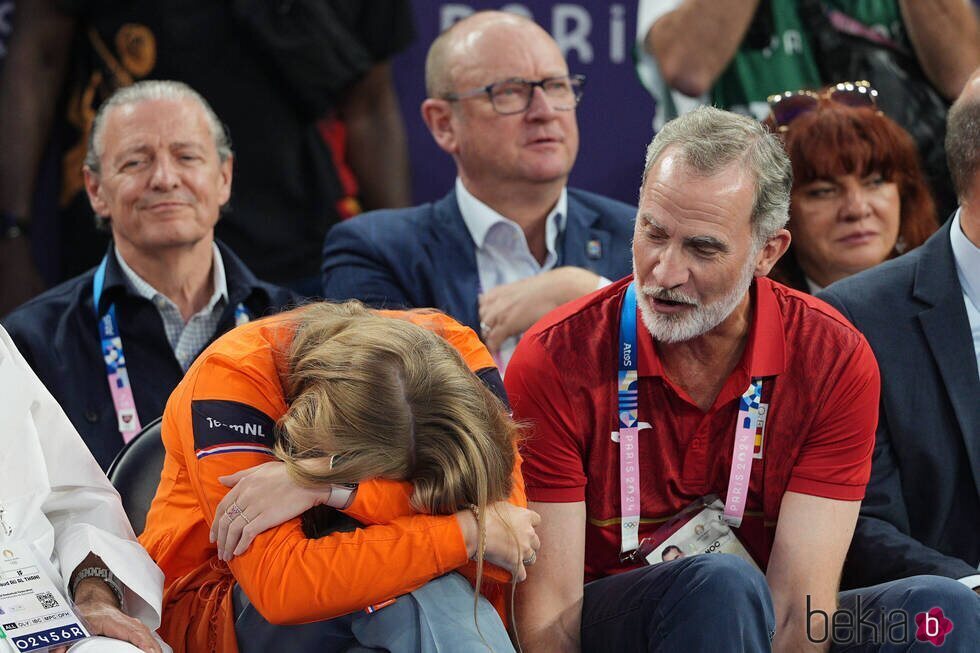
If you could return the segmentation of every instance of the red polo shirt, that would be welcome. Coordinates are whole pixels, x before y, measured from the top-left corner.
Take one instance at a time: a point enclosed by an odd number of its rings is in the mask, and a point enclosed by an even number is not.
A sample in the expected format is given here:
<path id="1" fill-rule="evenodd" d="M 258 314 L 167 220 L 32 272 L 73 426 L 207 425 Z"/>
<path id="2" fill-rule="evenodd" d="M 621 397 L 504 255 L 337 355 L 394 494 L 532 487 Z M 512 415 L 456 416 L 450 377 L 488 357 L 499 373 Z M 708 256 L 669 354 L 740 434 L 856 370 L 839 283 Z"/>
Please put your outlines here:
<path id="1" fill-rule="evenodd" d="M 752 471 L 745 515 L 738 537 L 764 570 L 771 550 L 781 498 L 786 490 L 840 500 L 861 501 L 869 477 L 879 398 L 879 377 L 876 362 L 866 340 L 832 308 L 818 300 L 761 277 L 752 286 L 752 317 L 746 350 L 709 411 L 704 412 L 664 374 L 653 339 L 637 316 L 641 540 L 700 496 L 715 493 L 724 499 L 728 485 L 739 399 L 753 377 L 763 377 L 762 403 L 769 405 Z M 522 449 L 528 499 L 543 502 L 587 502 L 586 581 L 634 568 L 620 563 L 620 488 L 617 401 L 617 352 L 621 305 L 628 278 L 553 311 L 525 334 L 509 366 L 505 381 L 516 419 L 530 422 L 533 428 Z"/>

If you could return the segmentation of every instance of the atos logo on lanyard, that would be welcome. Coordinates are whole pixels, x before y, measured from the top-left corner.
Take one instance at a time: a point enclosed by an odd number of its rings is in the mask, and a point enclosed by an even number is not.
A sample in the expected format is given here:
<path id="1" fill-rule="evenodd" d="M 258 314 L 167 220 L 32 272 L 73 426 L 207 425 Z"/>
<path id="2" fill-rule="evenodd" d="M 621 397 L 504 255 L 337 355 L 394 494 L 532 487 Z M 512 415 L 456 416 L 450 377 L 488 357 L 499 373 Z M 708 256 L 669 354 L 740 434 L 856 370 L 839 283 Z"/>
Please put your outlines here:
<path id="1" fill-rule="evenodd" d="M 631 552 L 639 546 L 638 535 L 640 521 L 638 415 L 637 328 L 636 316 L 637 306 L 635 283 L 629 283 L 622 303 L 620 323 L 617 388 L 617 409 L 619 420 L 621 527 L 621 553 Z M 740 399 L 738 417 L 736 422 L 734 450 L 723 519 L 734 528 L 740 525 L 744 514 L 759 423 L 763 383 L 761 378 L 753 378 Z"/>

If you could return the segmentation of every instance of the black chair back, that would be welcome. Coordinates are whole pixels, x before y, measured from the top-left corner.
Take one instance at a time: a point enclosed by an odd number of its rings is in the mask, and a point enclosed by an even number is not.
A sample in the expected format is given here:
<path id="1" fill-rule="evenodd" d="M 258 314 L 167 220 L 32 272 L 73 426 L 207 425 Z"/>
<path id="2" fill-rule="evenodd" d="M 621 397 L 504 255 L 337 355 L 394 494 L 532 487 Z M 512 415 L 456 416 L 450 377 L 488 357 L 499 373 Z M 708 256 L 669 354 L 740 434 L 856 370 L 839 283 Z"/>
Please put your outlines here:
<path id="1" fill-rule="evenodd" d="M 123 506 L 135 532 L 139 534 L 143 531 L 147 514 L 158 487 L 165 456 L 165 450 L 161 435 L 161 426 L 162 418 L 157 418 L 146 426 L 129 442 L 122 449 L 110 465 L 107 475 L 113 485 L 121 495 Z"/>

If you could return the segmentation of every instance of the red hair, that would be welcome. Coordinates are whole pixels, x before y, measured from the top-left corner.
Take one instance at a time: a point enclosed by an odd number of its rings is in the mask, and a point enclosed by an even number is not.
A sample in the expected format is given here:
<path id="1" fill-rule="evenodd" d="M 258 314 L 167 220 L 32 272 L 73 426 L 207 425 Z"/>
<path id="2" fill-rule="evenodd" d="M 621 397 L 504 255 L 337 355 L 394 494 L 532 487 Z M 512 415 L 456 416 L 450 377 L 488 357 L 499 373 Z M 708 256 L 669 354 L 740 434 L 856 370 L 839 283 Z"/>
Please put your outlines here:
<path id="1" fill-rule="evenodd" d="M 818 107 L 792 121 L 783 135 L 784 147 L 791 160 L 794 189 L 818 179 L 831 179 L 838 176 L 853 175 L 863 178 L 873 173 L 881 174 L 885 180 L 897 184 L 900 200 L 899 238 L 905 245 L 907 251 L 921 245 L 938 227 L 936 208 L 922 170 L 916 145 L 910 135 L 890 118 L 869 107 L 853 107 L 830 101 L 822 101 Z M 772 276 L 782 282 L 803 290 L 808 290 L 791 248 L 774 267 Z M 900 253 L 893 252 L 889 259 Z"/>

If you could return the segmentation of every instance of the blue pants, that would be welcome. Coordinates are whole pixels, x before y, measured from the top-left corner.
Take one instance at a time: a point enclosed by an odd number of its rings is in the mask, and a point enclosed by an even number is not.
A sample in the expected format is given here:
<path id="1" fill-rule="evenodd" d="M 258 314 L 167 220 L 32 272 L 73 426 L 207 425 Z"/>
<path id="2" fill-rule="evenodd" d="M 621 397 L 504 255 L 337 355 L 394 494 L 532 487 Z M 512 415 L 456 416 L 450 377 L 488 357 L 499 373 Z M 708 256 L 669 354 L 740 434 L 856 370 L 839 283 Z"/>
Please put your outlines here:
<path id="1" fill-rule="evenodd" d="M 775 621 L 773 607 L 764 576 L 750 565 L 736 556 L 721 554 L 711 554 L 683 558 L 596 580 L 585 586 L 582 613 L 581 637 L 583 653 L 614 651 L 632 652 L 691 653 L 699 652 L 756 653 L 769 650 Z"/>
<path id="2" fill-rule="evenodd" d="M 470 653 L 484 651 L 499 653 L 515 653 L 508 635 L 497 613 L 486 599 L 479 597 L 476 620 L 474 616 L 474 595 L 472 586 L 459 574 L 451 573 L 433 580 L 413 592 L 399 597 L 395 603 L 370 614 L 361 611 L 330 620 L 301 625 L 281 626 L 270 624 L 254 609 L 236 584 L 234 592 L 235 627 L 240 653 L 265 653 L 269 651 L 289 651 L 293 653 L 328 653 L 382 651 L 393 653 Z"/>
<path id="3" fill-rule="evenodd" d="M 763 574 L 740 559 L 723 553 L 684 558 L 594 581 L 585 586 L 581 632 L 583 653 L 595 651 L 719 652 L 732 653 L 769 651 L 775 623 L 772 602 Z M 832 653 L 889 653 L 936 650 L 931 643 L 918 641 L 916 616 L 938 606 L 954 625 L 942 647 L 943 653 L 976 653 L 980 648 L 980 596 L 955 580 L 932 576 L 922 576 L 840 593 L 838 616 L 828 615 L 833 630 L 824 630 L 825 619 L 815 613 L 811 618 L 811 638 L 818 642 L 830 637 Z M 901 628 L 903 618 L 907 627 Z"/>

